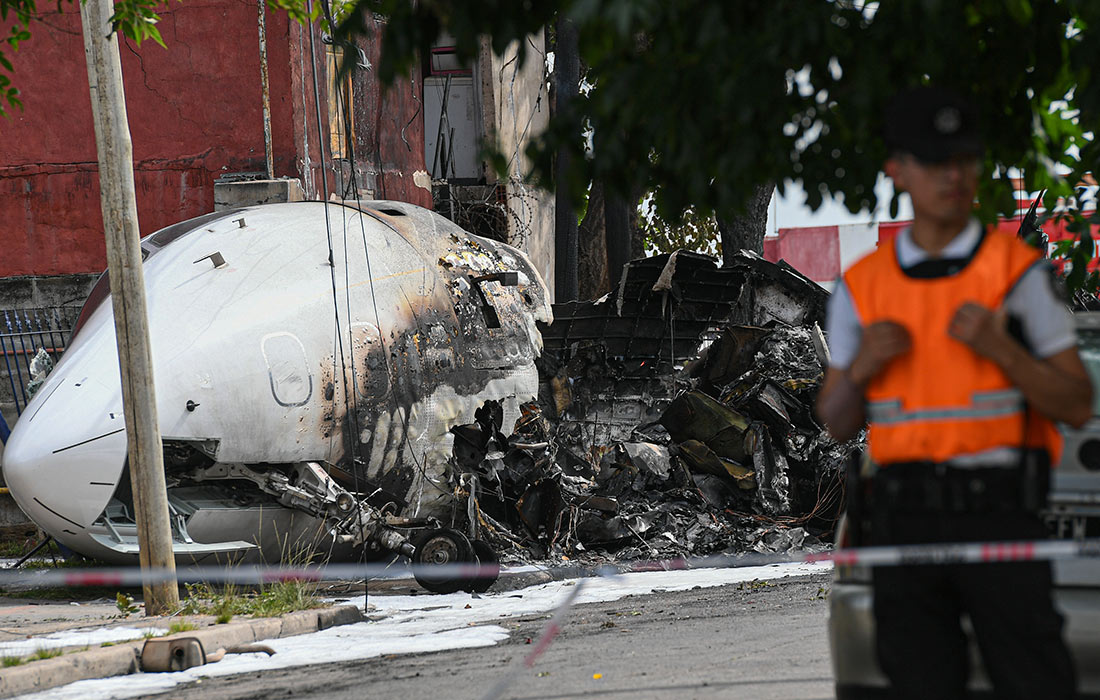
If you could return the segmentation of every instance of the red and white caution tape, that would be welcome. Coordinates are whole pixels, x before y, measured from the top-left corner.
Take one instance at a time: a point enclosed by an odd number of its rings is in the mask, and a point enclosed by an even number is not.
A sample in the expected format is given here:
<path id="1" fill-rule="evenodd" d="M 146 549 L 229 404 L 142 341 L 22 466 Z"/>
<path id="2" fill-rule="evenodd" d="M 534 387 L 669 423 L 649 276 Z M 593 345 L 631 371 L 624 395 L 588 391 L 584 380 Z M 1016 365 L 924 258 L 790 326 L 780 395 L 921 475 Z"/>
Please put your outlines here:
<path id="1" fill-rule="evenodd" d="M 572 566 L 552 568 L 559 578 L 580 577 L 650 571 L 664 571 L 709 568 L 737 568 L 789 562 L 830 562 L 844 566 L 877 566 L 965 564 L 1092 558 L 1100 557 L 1100 537 L 1077 540 L 1047 540 L 864 547 L 813 553 L 764 554 L 760 553 L 726 554 L 697 557 L 621 562 L 595 567 Z M 254 584 L 288 581 L 316 581 L 375 579 L 403 579 L 423 573 L 435 579 L 445 577 L 464 579 L 495 577 L 499 570 L 496 565 L 483 567 L 475 563 L 394 565 L 381 563 L 339 563 L 314 566 L 235 565 L 180 567 L 174 571 L 133 567 L 18 569 L 0 569 L 0 586 L 46 587 L 51 586 L 103 586 L 133 587 L 165 581 Z"/>

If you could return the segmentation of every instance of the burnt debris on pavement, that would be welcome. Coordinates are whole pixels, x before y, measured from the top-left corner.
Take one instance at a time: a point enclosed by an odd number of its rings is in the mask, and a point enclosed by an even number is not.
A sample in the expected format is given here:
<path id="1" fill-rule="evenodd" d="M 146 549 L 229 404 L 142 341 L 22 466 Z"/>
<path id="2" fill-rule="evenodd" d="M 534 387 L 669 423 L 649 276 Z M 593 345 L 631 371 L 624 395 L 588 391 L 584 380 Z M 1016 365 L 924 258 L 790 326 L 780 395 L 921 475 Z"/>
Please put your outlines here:
<path id="1" fill-rule="evenodd" d="M 729 551 L 781 551 L 821 548 L 832 528 L 843 497 L 843 465 L 852 447 L 833 442 L 814 418 L 812 408 L 829 352 L 820 329 L 827 292 L 783 263 L 775 264 L 743 252 L 731 266 L 719 267 L 711 257 L 682 251 L 631 262 L 616 292 L 595 301 L 555 305 L 553 324 L 541 324 L 540 401 L 527 404 L 511 435 L 502 434 L 502 410 L 494 401 L 482 405 L 473 424 L 456 426 L 450 477 L 456 496 L 453 526 L 490 543 L 508 559 L 589 561 L 695 555 Z"/>

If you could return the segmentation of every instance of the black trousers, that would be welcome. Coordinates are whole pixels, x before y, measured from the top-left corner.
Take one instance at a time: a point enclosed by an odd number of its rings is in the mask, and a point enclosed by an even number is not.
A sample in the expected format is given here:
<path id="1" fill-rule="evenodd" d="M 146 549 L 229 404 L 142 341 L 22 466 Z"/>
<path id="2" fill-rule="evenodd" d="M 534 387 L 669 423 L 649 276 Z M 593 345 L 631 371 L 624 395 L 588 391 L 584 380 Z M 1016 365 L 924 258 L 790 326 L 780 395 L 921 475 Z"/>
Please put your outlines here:
<path id="1" fill-rule="evenodd" d="M 873 572 L 874 612 L 877 629 L 877 652 L 880 665 L 892 683 L 891 698 L 964 699 L 969 670 L 968 645 L 960 621 L 964 615 L 969 618 L 986 669 L 998 698 L 1072 698 L 1075 694 L 1075 671 L 1062 635 L 1063 620 L 1051 601 L 1052 578 L 1049 562 L 937 565 L 876 568 Z M 879 520 L 886 528 L 890 544 L 1041 539 L 1047 535 L 1038 515 L 1021 512 L 951 513 L 909 510 L 889 513 Z M 885 544 L 881 533 L 877 533 L 875 544 Z"/>

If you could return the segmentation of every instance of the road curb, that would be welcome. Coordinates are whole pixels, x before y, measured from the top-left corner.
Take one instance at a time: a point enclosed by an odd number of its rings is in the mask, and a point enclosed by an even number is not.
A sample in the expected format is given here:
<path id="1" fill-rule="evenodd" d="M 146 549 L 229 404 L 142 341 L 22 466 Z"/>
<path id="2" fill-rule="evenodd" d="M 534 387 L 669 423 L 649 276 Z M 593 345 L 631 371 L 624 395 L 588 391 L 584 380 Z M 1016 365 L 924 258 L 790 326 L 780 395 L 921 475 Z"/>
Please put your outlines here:
<path id="1" fill-rule="evenodd" d="M 9 698 L 21 694 L 45 690 L 81 680 L 111 677 L 141 672 L 140 658 L 143 641 L 121 643 L 116 646 L 79 651 L 0 670 L 0 698 Z M 178 633 L 169 637 L 193 637 L 200 640 L 207 653 L 211 653 L 221 648 L 276 638 L 295 636 L 362 621 L 363 617 L 358 607 L 353 605 L 342 605 L 329 608 L 294 612 L 278 618 L 267 618 L 227 624 Z"/>

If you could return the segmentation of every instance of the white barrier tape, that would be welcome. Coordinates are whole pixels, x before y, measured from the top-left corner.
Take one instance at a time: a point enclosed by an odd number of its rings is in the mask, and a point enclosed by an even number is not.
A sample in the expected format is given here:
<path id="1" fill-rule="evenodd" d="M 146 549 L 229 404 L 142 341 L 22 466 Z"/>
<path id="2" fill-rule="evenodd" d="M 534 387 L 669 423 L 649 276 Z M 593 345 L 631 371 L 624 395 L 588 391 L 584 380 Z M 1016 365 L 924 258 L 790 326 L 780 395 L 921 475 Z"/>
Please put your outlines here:
<path id="1" fill-rule="evenodd" d="M 556 567 L 552 570 L 562 578 L 650 571 L 710 568 L 736 568 L 790 562 L 832 562 L 838 565 L 889 566 L 924 564 L 967 564 L 1100 557 L 1100 537 L 1078 540 L 1049 540 L 864 547 L 816 553 L 762 554 L 752 553 L 626 562 L 595 567 Z M 400 579 L 421 573 L 435 578 L 446 577 L 465 579 L 495 577 L 499 572 L 507 574 L 509 570 L 493 565 L 483 567 L 475 563 L 405 565 L 344 563 L 321 566 L 288 567 L 249 565 L 182 567 L 175 570 L 150 569 L 143 572 L 139 567 L 108 568 L 0 569 L 0 586 L 17 585 L 40 587 L 49 586 L 113 586 L 136 587 L 148 583 L 168 581 L 253 584 L 295 580 L 314 581 L 374 579 Z"/>

